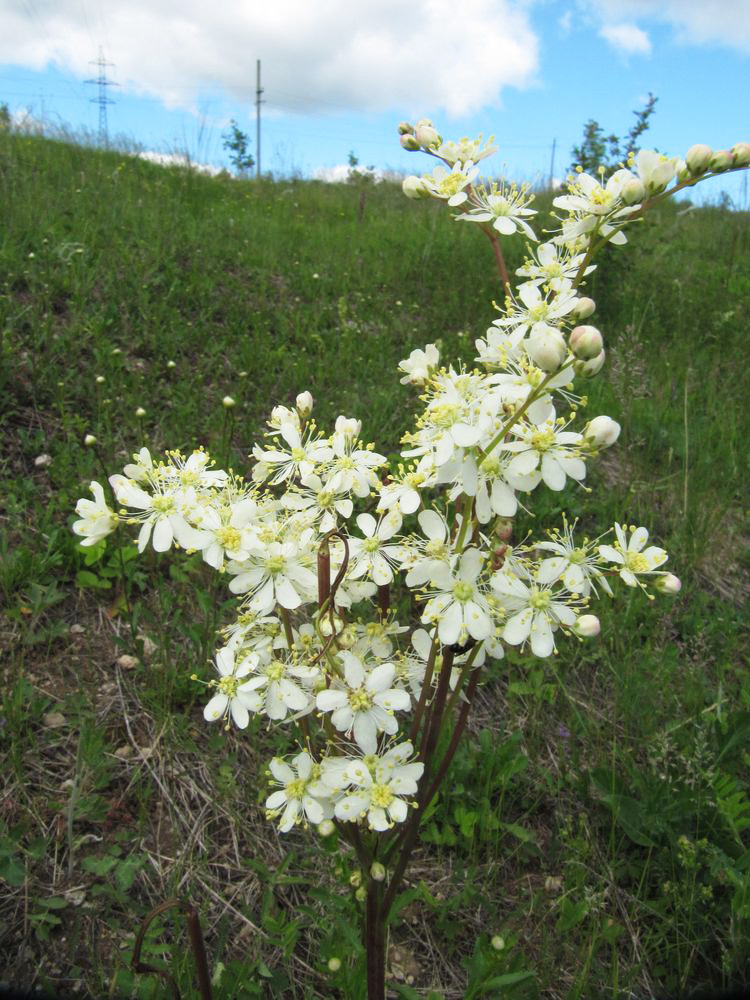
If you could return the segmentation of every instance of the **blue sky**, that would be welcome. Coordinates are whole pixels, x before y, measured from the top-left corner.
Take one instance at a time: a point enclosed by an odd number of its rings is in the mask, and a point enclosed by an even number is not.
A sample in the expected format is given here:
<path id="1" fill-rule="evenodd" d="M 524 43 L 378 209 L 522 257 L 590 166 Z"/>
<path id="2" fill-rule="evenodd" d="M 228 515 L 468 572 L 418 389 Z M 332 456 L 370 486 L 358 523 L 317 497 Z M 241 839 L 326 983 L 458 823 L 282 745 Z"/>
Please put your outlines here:
<path id="1" fill-rule="evenodd" d="M 556 177 L 562 176 L 587 118 L 595 118 L 609 131 L 624 134 L 649 90 L 660 98 L 644 144 L 680 155 L 695 141 L 720 149 L 750 138 L 746 96 L 750 83 L 750 2 L 746 0 L 445 0 L 360 0 L 355 15 L 342 0 L 278 0 L 272 9 L 256 0 L 238 1 L 213 10 L 194 0 L 0 0 L 0 97 L 15 113 L 27 108 L 37 118 L 95 131 L 98 123 L 97 88 L 83 81 L 96 75 L 99 46 L 110 61 L 109 76 L 121 85 L 107 89 L 115 103 L 108 108 L 109 135 L 122 134 L 154 152 L 188 151 L 192 159 L 216 165 L 227 163 L 221 137 L 231 117 L 248 133 L 255 153 L 255 59 L 263 60 L 262 167 L 278 173 L 312 175 L 317 169 L 346 164 L 351 149 L 363 164 L 417 172 L 429 168 L 425 157 L 400 151 L 395 131 L 398 120 L 431 117 L 445 137 L 494 133 L 500 151 L 492 163 L 517 179 L 549 177 L 554 140 Z M 699 189 L 703 198 L 716 198 L 724 188 L 740 207 L 750 207 L 746 181 L 739 176 L 711 179 Z"/>

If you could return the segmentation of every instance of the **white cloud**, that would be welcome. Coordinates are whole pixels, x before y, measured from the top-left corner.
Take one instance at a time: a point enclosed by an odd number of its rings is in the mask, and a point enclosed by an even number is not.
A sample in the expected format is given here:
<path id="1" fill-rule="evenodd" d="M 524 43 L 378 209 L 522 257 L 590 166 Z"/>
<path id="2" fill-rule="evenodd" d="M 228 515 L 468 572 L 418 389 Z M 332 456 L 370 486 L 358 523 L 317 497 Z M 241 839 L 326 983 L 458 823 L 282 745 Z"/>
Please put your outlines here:
<path id="1" fill-rule="evenodd" d="M 208 4 L 201 0 L 109 0 L 89 5 L 76 0 L 0 0 L 0 62 L 40 69 L 52 62 L 84 78 L 97 72 L 90 64 L 101 42 L 115 67 L 113 76 L 131 91 L 158 96 L 170 106 L 190 107 L 201 90 L 219 86 L 249 105 L 255 100 L 256 59 L 262 59 L 263 86 L 269 106 L 299 112 L 400 110 L 404 115 L 441 111 L 458 116 L 497 102 L 505 86 L 525 87 L 533 82 L 538 63 L 538 40 L 528 17 L 529 0 L 373 0 L 245 0 Z"/>
<path id="2" fill-rule="evenodd" d="M 651 43 L 648 35 L 636 25 L 628 23 L 604 25 L 599 32 L 609 43 L 627 55 L 644 55 L 651 53 Z"/>
<path id="3" fill-rule="evenodd" d="M 138 158 L 166 167 L 179 167 L 214 176 L 218 175 L 222 170 L 222 168 L 193 161 L 186 153 L 165 153 L 153 151 L 141 151 L 133 154 Z"/>
<path id="4" fill-rule="evenodd" d="M 673 28 L 677 41 L 684 44 L 718 44 L 750 54 L 750 0 L 579 0 L 579 5 L 593 14 L 604 24 L 617 24 L 626 18 L 629 24 L 637 20 L 667 24 Z"/>
<path id="5" fill-rule="evenodd" d="M 338 164 L 331 167 L 318 167 L 313 172 L 313 179 L 331 183 L 345 183 L 350 181 L 352 173 L 358 174 L 362 177 L 370 177 L 376 184 L 385 180 L 394 181 L 399 181 L 403 179 L 403 174 L 397 172 L 376 168 L 372 169 L 360 166 L 353 168 L 347 164 Z"/>

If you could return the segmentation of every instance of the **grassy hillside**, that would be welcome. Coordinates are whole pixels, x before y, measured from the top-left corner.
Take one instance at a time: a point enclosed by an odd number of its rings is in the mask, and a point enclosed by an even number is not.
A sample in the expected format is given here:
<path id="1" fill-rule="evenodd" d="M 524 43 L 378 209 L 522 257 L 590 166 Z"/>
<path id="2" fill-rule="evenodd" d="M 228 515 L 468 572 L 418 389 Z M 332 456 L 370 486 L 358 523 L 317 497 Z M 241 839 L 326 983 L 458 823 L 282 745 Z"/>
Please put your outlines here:
<path id="1" fill-rule="evenodd" d="M 0 980 L 103 995 L 159 996 L 159 980 L 128 971 L 134 933 L 150 907 L 173 894 L 191 899 L 200 908 L 212 965 L 222 962 L 221 997 L 355 997 L 356 904 L 333 870 L 335 856 L 311 851 L 303 831 L 280 838 L 263 817 L 261 768 L 280 738 L 257 727 L 240 736 L 209 729 L 200 717 L 204 694 L 189 675 L 208 676 L 214 630 L 231 604 L 198 559 L 137 558 L 123 539 L 89 565 L 69 529 L 76 499 L 139 447 L 206 447 L 240 470 L 270 408 L 310 388 L 323 426 L 342 413 L 363 418 L 365 436 L 391 454 L 410 421 L 412 398 L 394 368 L 413 348 L 440 339 L 444 357 L 473 361 L 473 342 L 493 318 L 499 289 L 489 248 L 474 227 L 455 225 L 441 205 L 408 202 L 396 187 L 213 179 L 103 152 L 0 133 L 0 418 L 4 444 L 0 473 L 2 698 L 0 752 Z M 592 490 L 535 496 L 538 520 L 566 511 L 596 534 L 617 519 L 649 526 L 685 584 L 678 600 L 647 603 L 638 593 L 603 610 L 600 641 L 563 650 L 553 663 L 511 655 L 480 692 L 479 708 L 431 819 L 394 934 L 390 969 L 408 997 L 497 997 L 492 981 L 507 974 L 505 997 L 625 996 L 750 983 L 750 754 L 750 681 L 748 671 L 750 377 L 746 363 L 750 325 L 750 232 L 748 214 L 665 205 L 634 231 L 628 248 L 611 248 L 589 284 L 609 352 L 604 374 L 590 384 L 590 412 L 607 412 L 624 426 L 620 442 L 591 473 Z M 149 936 L 150 959 L 170 956 L 184 996 L 192 978 L 182 928 L 168 916 Z M 510 242 L 509 264 L 519 265 L 523 247 Z M 230 416 L 220 402 L 227 393 L 238 402 Z M 343 959 L 338 974 L 326 970 L 331 956 Z M 86 433 L 97 435 L 98 449 L 83 447 Z"/>

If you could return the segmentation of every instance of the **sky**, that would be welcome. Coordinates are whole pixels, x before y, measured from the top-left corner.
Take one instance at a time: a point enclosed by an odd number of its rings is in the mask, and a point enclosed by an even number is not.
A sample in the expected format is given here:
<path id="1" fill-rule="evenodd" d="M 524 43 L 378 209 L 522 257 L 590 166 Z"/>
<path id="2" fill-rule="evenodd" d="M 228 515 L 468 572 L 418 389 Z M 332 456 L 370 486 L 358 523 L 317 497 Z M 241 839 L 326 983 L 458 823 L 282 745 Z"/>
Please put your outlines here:
<path id="1" fill-rule="evenodd" d="M 564 177 L 586 120 L 594 118 L 609 132 L 625 135 L 650 92 L 659 98 L 644 145 L 682 156 L 696 141 L 721 149 L 750 138 L 750 0 L 313 0 L 245 0 L 208 4 L 203 0 L 0 0 L 0 98 L 14 114 L 96 133 L 99 115 L 96 61 L 101 51 L 107 62 L 108 132 L 162 155 L 186 152 L 193 161 L 219 166 L 229 163 L 221 140 L 232 118 L 250 138 L 250 151 L 256 156 L 256 61 L 261 60 L 261 167 L 278 175 L 345 176 L 349 154 L 379 169 L 422 173 L 433 165 L 424 155 L 401 151 L 395 129 L 399 121 L 430 117 L 444 138 L 494 134 L 499 148 L 491 170 L 518 180 L 539 181 Z M 717 199 L 725 190 L 738 207 L 749 208 L 748 183 L 740 174 L 709 179 L 699 189 L 703 199 Z"/>

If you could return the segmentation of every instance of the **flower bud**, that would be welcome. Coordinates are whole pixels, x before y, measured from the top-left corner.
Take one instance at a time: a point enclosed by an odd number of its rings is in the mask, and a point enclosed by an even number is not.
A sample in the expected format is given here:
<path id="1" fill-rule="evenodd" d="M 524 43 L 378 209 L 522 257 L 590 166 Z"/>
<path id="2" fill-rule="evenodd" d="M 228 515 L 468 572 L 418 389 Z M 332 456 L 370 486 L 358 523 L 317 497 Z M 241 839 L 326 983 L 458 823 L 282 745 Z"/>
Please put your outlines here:
<path id="1" fill-rule="evenodd" d="M 362 877 L 361 872 L 357 870 L 358 871 L 353 872 L 349 879 L 349 882 L 352 887 L 357 888 L 361 886 L 362 881 Z"/>
<path id="2" fill-rule="evenodd" d="M 512 520 L 505 518 L 500 518 L 495 522 L 494 533 L 502 542 L 509 542 L 513 533 L 513 524 Z"/>
<path id="3" fill-rule="evenodd" d="M 326 837 L 330 836 L 334 833 L 335 829 L 333 822 L 329 819 L 323 819 L 317 826 L 317 832 L 322 837 Z"/>
<path id="4" fill-rule="evenodd" d="M 101 384 L 105 382 L 105 377 L 100 375 L 96 377 L 96 380 L 95 380 L 97 384 Z"/>
<path id="5" fill-rule="evenodd" d="M 695 144 L 687 152 L 685 159 L 688 169 L 692 175 L 699 175 L 705 172 L 708 168 L 713 155 L 713 150 L 708 146 L 704 144 Z"/>
<path id="6" fill-rule="evenodd" d="M 605 361 L 606 352 L 603 349 L 600 354 L 591 360 L 585 360 L 576 359 L 573 364 L 573 368 L 576 375 L 586 378 L 595 377 L 601 370 Z"/>
<path id="7" fill-rule="evenodd" d="M 634 177 L 625 183 L 621 189 L 620 194 L 622 201 L 629 206 L 643 202 L 646 196 L 646 190 L 642 181 L 638 177 Z"/>
<path id="8" fill-rule="evenodd" d="M 337 957 L 331 957 L 328 961 L 327 966 L 328 970 L 333 973 L 337 972 L 341 967 L 341 960 Z"/>
<path id="9" fill-rule="evenodd" d="M 227 409 L 232 409 L 236 404 L 232 396 L 226 395 L 222 400 L 222 405 Z"/>
<path id="10" fill-rule="evenodd" d="M 563 336 L 559 331 L 547 329 L 539 333 L 533 334 L 525 341 L 523 345 L 532 361 L 541 369 L 548 372 L 557 370 L 566 358 L 567 350 Z"/>
<path id="11" fill-rule="evenodd" d="M 176 367 L 176 362 L 173 360 L 168 360 L 166 364 L 167 369 L 172 369 Z"/>
<path id="12" fill-rule="evenodd" d="M 600 332 L 594 326 L 582 325 L 574 328 L 570 333 L 569 342 L 570 349 L 577 358 L 587 361 L 597 357 L 603 349 L 603 339 Z"/>
<path id="13" fill-rule="evenodd" d="M 87 434 L 84 438 L 84 445 L 87 447 L 92 447 L 96 444 L 97 440 L 95 436 L 91 434 Z"/>
<path id="14" fill-rule="evenodd" d="M 296 408 L 301 418 L 305 419 L 312 413 L 314 402 L 312 395 L 308 390 L 297 395 L 296 400 Z"/>
<path id="15" fill-rule="evenodd" d="M 355 418 L 348 418 L 340 414 L 335 421 L 335 432 L 351 438 L 357 438 L 361 430 L 361 421 Z"/>
<path id="16" fill-rule="evenodd" d="M 416 151 L 421 148 L 419 143 L 413 134 L 403 134 L 400 138 L 400 143 L 403 149 L 407 151 Z"/>
<path id="17" fill-rule="evenodd" d="M 750 142 L 739 142 L 733 146 L 731 153 L 732 152 L 734 159 L 734 165 L 738 167 L 744 167 L 750 165 Z"/>
<path id="18" fill-rule="evenodd" d="M 574 630 L 576 634 L 584 638 L 588 638 L 598 636 L 601 630 L 600 622 L 597 616 L 590 614 L 585 614 L 578 617 L 574 625 Z"/>
<path id="19" fill-rule="evenodd" d="M 571 316 L 581 320 L 586 319 L 593 314 L 596 308 L 596 305 L 593 299 L 584 296 L 579 298 L 576 303 L 575 308 L 571 311 Z"/>
<path id="20" fill-rule="evenodd" d="M 386 875 L 386 870 L 383 864 L 377 861 L 372 864 L 370 871 L 370 875 L 373 880 L 377 882 L 384 882 Z"/>
<path id="21" fill-rule="evenodd" d="M 410 175 L 405 178 L 402 183 L 402 190 L 405 195 L 412 199 L 419 199 L 429 197 L 429 193 L 422 179 L 415 175 Z"/>
<path id="22" fill-rule="evenodd" d="M 414 134 L 414 127 L 409 123 L 405 121 L 398 124 L 398 131 L 399 135 Z"/>
<path id="23" fill-rule="evenodd" d="M 146 415 L 146 411 L 143 407 L 139 406 L 136 410 L 135 412 L 135 416 L 139 418 L 141 418 L 145 416 Z"/>
<path id="24" fill-rule="evenodd" d="M 499 935 L 494 935 L 491 940 L 491 944 L 492 948 L 496 951 L 500 951 L 504 950 L 505 946 L 505 942 L 503 937 Z"/>
<path id="25" fill-rule="evenodd" d="M 429 149 L 440 145 L 441 139 L 436 129 L 431 125 L 418 125 L 415 130 L 415 137 L 420 146 L 424 147 Z"/>
<path id="26" fill-rule="evenodd" d="M 586 426 L 584 430 L 584 439 L 596 448 L 608 448 L 616 442 L 619 436 L 621 428 L 617 422 L 608 416 L 604 415 L 600 415 L 590 421 Z"/>
<path id="27" fill-rule="evenodd" d="M 733 164 L 733 156 L 731 152 L 726 150 L 721 150 L 714 152 L 714 153 L 710 161 L 710 169 L 715 172 L 721 172 L 730 168 Z"/>
<path id="28" fill-rule="evenodd" d="M 359 902 L 365 902 L 367 898 L 367 891 L 364 886 L 360 886 L 355 893 L 355 899 Z"/>
<path id="29" fill-rule="evenodd" d="M 332 633 L 330 616 L 327 614 L 319 622 L 320 633 L 326 638 L 330 637 Z M 334 614 L 333 617 L 333 631 L 337 634 L 342 630 L 344 624 L 342 620 L 338 615 Z"/>
<path id="30" fill-rule="evenodd" d="M 666 573 L 656 578 L 655 585 L 656 589 L 662 593 L 669 596 L 674 596 L 679 593 L 682 587 L 682 582 L 677 576 L 671 573 Z"/>

